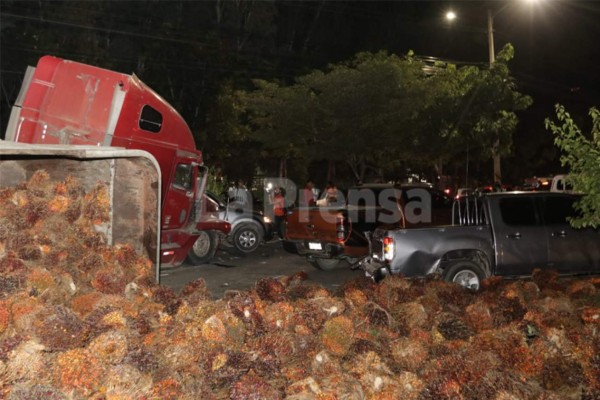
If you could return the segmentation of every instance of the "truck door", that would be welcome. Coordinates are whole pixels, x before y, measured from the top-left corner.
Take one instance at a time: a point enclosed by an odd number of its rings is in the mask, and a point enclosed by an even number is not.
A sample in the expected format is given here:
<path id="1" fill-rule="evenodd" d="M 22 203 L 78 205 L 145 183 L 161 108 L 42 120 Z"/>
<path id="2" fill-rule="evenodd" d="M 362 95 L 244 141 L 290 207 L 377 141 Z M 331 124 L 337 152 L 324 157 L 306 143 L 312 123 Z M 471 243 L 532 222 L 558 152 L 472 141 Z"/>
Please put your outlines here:
<path id="1" fill-rule="evenodd" d="M 542 207 L 549 245 L 549 267 L 555 269 L 564 274 L 577 273 L 600 272 L 600 231 L 589 228 L 583 229 L 575 229 L 571 227 L 568 218 L 576 215 L 573 205 L 577 200 L 578 196 L 556 195 L 544 197 Z"/>
<path id="2" fill-rule="evenodd" d="M 535 268 L 547 268 L 548 243 L 544 228 L 536 211 L 535 199 L 531 196 L 510 196 L 494 199 L 499 207 L 490 207 L 493 211 L 492 218 L 493 231 L 495 236 L 497 265 L 495 274 L 505 276 L 515 276 L 530 275 Z"/>
<path id="3" fill-rule="evenodd" d="M 163 229 L 176 229 L 184 227 L 188 220 L 194 204 L 194 196 L 196 173 L 196 169 L 191 161 L 180 160 L 177 164 L 174 173 L 170 186 L 167 188 L 167 192 L 163 209 Z"/>

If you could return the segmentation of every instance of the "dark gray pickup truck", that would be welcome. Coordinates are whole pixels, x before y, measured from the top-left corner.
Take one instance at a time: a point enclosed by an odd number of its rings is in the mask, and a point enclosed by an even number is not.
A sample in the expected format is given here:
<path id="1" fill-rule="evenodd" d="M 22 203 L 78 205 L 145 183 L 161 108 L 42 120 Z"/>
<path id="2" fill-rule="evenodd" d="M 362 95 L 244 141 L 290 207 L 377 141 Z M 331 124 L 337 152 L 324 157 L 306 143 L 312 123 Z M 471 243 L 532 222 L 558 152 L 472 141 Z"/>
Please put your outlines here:
<path id="1" fill-rule="evenodd" d="M 454 204 L 452 225 L 415 229 L 374 230 L 371 240 L 371 254 L 358 264 L 370 275 L 377 278 L 390 274 L 401 274 L 408 277 L 440 273 L 446 281 L 457 283 L 477 291 L 482 280 L 491 276 L 500 276 L 513 278 L 530 276 L 535 268 L 554 270 L 563 275 L 590 274 L 600 274 L 600 231 L 592 229 L 573 229 L 567 219 L 575 214 L 573 203 L 580 198 L 576 195 L 546 192 L 504 192 L 464 198 Z"/>

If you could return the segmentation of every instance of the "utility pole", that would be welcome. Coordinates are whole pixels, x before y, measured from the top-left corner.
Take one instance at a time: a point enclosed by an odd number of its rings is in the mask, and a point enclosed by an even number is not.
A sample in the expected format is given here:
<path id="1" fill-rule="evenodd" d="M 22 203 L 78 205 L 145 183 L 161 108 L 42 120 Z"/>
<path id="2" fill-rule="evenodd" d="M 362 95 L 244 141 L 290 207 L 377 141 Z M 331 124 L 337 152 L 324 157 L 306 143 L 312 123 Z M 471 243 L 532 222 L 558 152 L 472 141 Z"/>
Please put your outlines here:
<path id="1" fill-rule="evenodd" d="M 488 9 L 487 14 L 487 27 L 488 39 L 489 61 L 489 66 L 491 70 L 495 61 L 494 39 L 493 34 L 493 17 L 491 9 Z M 494 143 L 492 148 L 493 162 L 494 183 L 499 183 L 500 185 L 502 181 L 501 166 L 501 158 L 499 154 L 500 145 L 499 138 L 497 138 Z"/>
<path id="2" fill-rule="evenodd" d="M 489 61 L 490 69 L 492 68 L 495 61 L 494 39 L 493 34 L 493 17 L 491 9 L 487 9 L 487 25 L 488 41 L 489 57 Z"/>

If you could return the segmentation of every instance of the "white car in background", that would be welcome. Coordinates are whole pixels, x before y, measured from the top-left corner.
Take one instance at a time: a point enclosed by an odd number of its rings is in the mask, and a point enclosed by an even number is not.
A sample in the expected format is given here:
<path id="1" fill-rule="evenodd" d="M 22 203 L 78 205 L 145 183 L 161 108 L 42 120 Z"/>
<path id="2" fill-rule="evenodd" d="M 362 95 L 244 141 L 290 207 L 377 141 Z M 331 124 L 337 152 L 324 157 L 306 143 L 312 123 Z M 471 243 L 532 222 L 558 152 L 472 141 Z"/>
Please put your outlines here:
<path id="1" fill-rule="evenodd" d="M 567 182 L 567 175 L 563 174 L 560 174 L 553 177 L 550 190 L 552 192 L 573 193 L 573 188 L 571 184 Z"/>
<path id="2" fill-rule="evenodd" d="M 455 197 L 457 199 L 474 194 L 475 192 L 475 190 L 471 188 L 458 188 Z"/>

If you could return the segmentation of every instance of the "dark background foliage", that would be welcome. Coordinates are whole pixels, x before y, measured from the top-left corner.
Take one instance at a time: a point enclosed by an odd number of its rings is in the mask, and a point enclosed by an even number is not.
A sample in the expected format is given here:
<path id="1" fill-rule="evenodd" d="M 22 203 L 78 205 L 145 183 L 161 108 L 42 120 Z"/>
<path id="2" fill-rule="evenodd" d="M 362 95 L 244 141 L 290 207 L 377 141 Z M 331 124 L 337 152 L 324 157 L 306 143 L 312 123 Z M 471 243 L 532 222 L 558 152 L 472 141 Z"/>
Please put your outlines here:
<path id="1" fill-rule="evenodd" d="M 600 78 L 596 71 L 600 50 L 596 42 L 599 35 L 600 5 L 594 1 L 545 0 L 532 9 L 523 9 L 518 0 L 488 1 L 255 1 L 251 0 L 183 1 L 19 1 L 3 0 L 0 5 L 1 137 L 27 65 L 35 65 L 40 56 L 49 54 L 137 75 L 175 107 L 189 124 L 208 164 L 226 166 L 228 175 L 240 176 L 262 156 L 258 143 L 240 139 L 244 135 L 223 125 L 224 115 L 233 112 L 226 101 L 227 93 L 234 89 L 252 89 L 252 79 L 263 79 L 284 84 L 293 82 L 296 77 L 350 58 L 359 51 L 385 51 L 403 55 L 412 49 L 418 56 L 449 60 L 461 65 L 471 64 L 485 66 L 487 62 L 486 12 L 493 10 L 496 52 L 507 42 L 514 44 L 516 54 L 510 70 L 518 81 L 520 91 L 533 97 L 533 107 L 519 114 L 520 121 L 512 156 L 503 160 L 505 175 L 512 180 L 559 172 L 558 154 L 542 121 L 553 112 L 554 103 L 564 104 L 580 127 L 588 125 L 587 110 L 600 102 Z M 461 22 L 450 25 L 443 20 L 443 13 L 451 5 L 459 12 Z M 488 166 L 476 165 L 472 169 L 489 170 Z"/>

